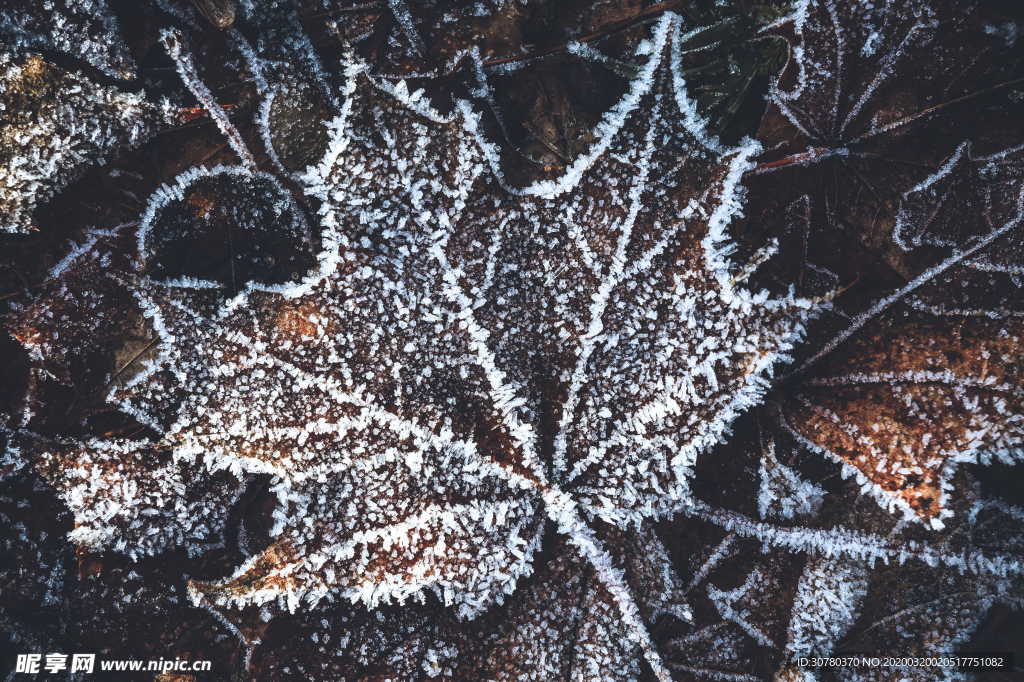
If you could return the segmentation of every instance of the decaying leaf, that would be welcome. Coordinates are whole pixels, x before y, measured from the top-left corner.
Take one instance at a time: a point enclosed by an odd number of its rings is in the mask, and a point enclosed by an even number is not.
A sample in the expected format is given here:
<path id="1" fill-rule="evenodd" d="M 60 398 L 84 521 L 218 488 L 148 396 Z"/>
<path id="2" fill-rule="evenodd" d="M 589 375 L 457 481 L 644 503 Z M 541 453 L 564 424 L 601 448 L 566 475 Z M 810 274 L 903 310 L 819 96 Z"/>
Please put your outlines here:
<path id="1" fill-rule="evenodd" d="M 936 315 L 1000 318 L 1021 316 L 1021 291 L 1024 283 L 1024 154 L 1021 147 L 1013 147 L 985 156 L 974 155 L 970 142 L 963 142 L 942 165 L 903 195 L 893 234 L 895 241 L 905 250 L 933 247 L 952 252 L 956 265 L 913 293 L 907 302 L 917 308 Z"/>
<path id="2" fill-rule="evenodd" d="M 107 0 L 8 0 L 0 17 L 0 45 L 5 53 L 12 53 L 16 55 L 56 53 L 82 61 L 112 77 L 127 79 L 135 77 L 135 63 L 120 34 L 118 23 L 111 12 Z"/>
<path id="3" fill-rule="evenodd" d="M 97 230 L 92 232 L 48 272 L 44 283 L 16 302 L 8 320 L 8 331 L 25 349 L 47 375 L 65 384 L 77 383 L 80 389 L 94 388 L 108 378 L 115 353 L 131 322 L 129 314 L 132 299 L 123 281 L 131 271 L 125 257 L 114 245 L 122 236 L 120 230 Z M 106 352 L 106 363 L 93 356 L 102 349 Z"/>
<path id="4" fill-rule="evenodd" d="M 994 171 L 1013 159 L 999 160 L 1000 153 L 1019 144 L 1020 98 L 1015 94 L 1021 83 L 1019 49 L 985 29 L 992 9 L 988 3 L 967 3 L 933 0 L 906 2 L 836 2 L 832 0 L 799 1 L 792 16 L 768 30 L 790 42 L 790 59 L 771 88 L 769 105 L 757 136 L 766 150 L 748 179 L 754 201 L 752 232 L 779 225 L 767 233 L 784 242 L 789 223 L 778 218 L 798 204 L 807 214 L 808 229 L 798 239 L 799 277 L 802 281 L 809 265 L 839 273 L 843 286 L 858 280 L 863 290 L 878 279 L 892 284 L 915 277 L 936 261 L 932 252 L 904 253 L 892 238 L 900 198 L 920 185 L 929 171 L 939 169 L 964 140 L 970 140 L 974 158 Z M 1009 189 L 1010 172 L 984 178 L 994 197 Z M 1009 198 L 996 200 L 996 214 L 1016 202 Z M 978 219 L 986 210 L 976 203 Z"/>
<path id="5" fill-rule="evenodd" d="M 805 381 L 801 392 L 783 408 L 787 425 L 810 447 L 840 461 L 882 505 L 916 514 L 939 526 L 948 512 L 945 507 L 951 473 L 962 462 L 1017 461 L 1024 445 L 1024 401 L 1021 394 L 1021 359 L 1024 354 L 1024 329 L 1016 323 L 970 321 L 957 326 L 942 324 L 908 325 L 875 337 L 866 336 L 853 341 L 813 378 Z"/>

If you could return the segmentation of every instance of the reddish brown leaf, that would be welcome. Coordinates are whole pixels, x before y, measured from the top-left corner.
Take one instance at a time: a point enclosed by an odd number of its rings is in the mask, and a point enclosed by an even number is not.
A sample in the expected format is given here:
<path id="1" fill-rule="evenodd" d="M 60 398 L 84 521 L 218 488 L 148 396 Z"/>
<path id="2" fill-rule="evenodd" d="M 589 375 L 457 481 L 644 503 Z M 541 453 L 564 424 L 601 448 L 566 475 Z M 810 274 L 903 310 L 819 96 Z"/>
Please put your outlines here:
<path id="1" fill-rule="evenodd" d="M 899 507 L 941 528 L 941 518 L 949 515 L 944 504 L 951 473 L 962 462 L 1017 459 L 1024 443 L 1024 391 L 1020 390 L 1024 327 L 1019 323 L 974 322 L 953 326 L 908 324 L 893 331 L 853 341 L 783 406 L 787 425 L 812 448 L 834 458 L 886 507 Z"/>

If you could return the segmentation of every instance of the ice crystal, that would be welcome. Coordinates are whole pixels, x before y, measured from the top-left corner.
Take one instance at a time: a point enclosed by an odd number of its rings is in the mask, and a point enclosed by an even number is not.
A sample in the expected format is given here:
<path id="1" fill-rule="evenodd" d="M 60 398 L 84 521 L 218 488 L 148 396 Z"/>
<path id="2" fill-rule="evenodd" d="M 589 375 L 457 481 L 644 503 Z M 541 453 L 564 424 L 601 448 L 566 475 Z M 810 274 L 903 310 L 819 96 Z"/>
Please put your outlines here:
<path id="1" fill-rule="evenodd" d="M 758 510 L 761 518 L 774 517 L 782 519 L 789 519 L 799 516 L 814 516 L 820 507 L 825 493 L 820 487 L 809 481 L 802 479 L 800 475 L 787 466 L 778 461 L 775 455 L 775 447 L 773 443 L 762 456 L 760 468 L 760 484 L 758 500 Z"/>

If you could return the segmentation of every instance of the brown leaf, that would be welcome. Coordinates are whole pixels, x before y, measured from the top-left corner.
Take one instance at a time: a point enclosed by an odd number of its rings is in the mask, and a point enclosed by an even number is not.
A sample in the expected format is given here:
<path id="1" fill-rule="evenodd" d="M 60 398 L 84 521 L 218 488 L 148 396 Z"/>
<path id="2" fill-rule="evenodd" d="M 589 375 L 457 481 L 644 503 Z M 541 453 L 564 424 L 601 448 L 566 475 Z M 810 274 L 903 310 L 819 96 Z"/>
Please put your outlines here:
<path id="1" fill-rule="evenodd" d="M 112 548 L 135 557 L 148 553 L 154 553 L 191 541 L 200 546 L 216 542 L 229 510 L 241 492 L 239 481 L 224 472 L 210 476 L 189 465 L 169 460 L 168 454 L 148 441 L 96 440 L 69 446 L 49 442 L 37 458 L 37 468 L 74 512 L 75 528 L 68 534 L 79 546 L 94 551 Z M 140 504 L 150 507 L 147 512 L 138 513 Z"/>
<path id="2" fill-rule="evenodd" d="M 1024 392 L 1021 388 L 1021 358 L 1024 328 L 1020 323 L 973 322 L 954 326 L 909 324 L 895 330 L 854 341 L 783 405 L 787 426 L 810 447 L 844 464 L 844 472 L 855 474 L 862 486 L 888 508 L 899 507 L 941 528 L 941 518 L 951 515 L 944 507 L 951 472 L 962 462 L 988 462 L 993 456 L 1008 460 L 1018 457 L 1024 440 Z"/>
<path id="3" fill-rule="evenodd" d="M 103 162 L 119 150 L 135 147 L 146 140 L 162 126 L 159 109 L 139 94 L 96 83 L 73 71 L 63 69 L 37 56 L 18 59 L 3 54 L 0 58 L 0 233 L 30 233 L 36 230 L 35 212 L 82 175 L 94 164 Z"/>
<path id="4" fill-rule="evenodd" d="M 939 0 L 878 3 L 846 3 L 833 0 L 808 0 L 792 21 L 780 23 L 770 30 L 790 42 L 790 60 L 773 85 L 757 137 L 765 150 L 756 169 L 746 175 L 752 198 L 750 231 L 779 239 L 782 252 L 794 251 L 795 268 L 787 268 L 781 280 L 802 282 L 815 265 L 835 272 L 843 286 L 857 280 L 853 298 L 871 298 L 887 287 L 913 278 L 937 259 L 928 251 L 907 253 L 892 240 L 894 222 L 913 216 L 897 217 L 897 206 L 933 169 L 940 168 L 963 140 L 970 140 L 976 156 L 992 165 L 1004 164 L 992 153 L 1019 144 L 1019 114 L 1012 90 L 1020 85 L 1013 55 L 981 27 L 990 19 L 982 3 Z M 793 223 L 779 217 L 798 206 L 808 227 L 796 235 L 786 235 Z M 945 212 L 971 211 L 961 191 Z M 971 221 L 982 221 L 980 204 Z M 985 177 L 985 185 L 994 186 L 994 178 Z"/>

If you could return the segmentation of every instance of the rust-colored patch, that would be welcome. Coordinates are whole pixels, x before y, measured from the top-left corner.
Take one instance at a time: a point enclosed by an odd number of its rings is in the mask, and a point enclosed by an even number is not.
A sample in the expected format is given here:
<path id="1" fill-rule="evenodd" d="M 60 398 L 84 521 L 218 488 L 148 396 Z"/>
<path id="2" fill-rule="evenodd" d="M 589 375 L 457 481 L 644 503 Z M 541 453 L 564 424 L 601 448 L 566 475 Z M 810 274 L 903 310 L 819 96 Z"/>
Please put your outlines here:
<path id="1" fill-rule="evenodd" d="M 942 486 L 957 463 L 977 453 L 1006 450 L 1024 443 L 1024 425 L 1006 416 L 1024 413 L 1024 399 L 1019 389 L 1024 329 L 1020 323 L 973 322 L 960 324 L 912 325 L 853 342 L 816 377 L 806 381 L 800 393 L 787 403 L 786 420 L 798 434 L 861 472 L 869 481 L 908 504 L 923 519 L 940 514 Z"/>

